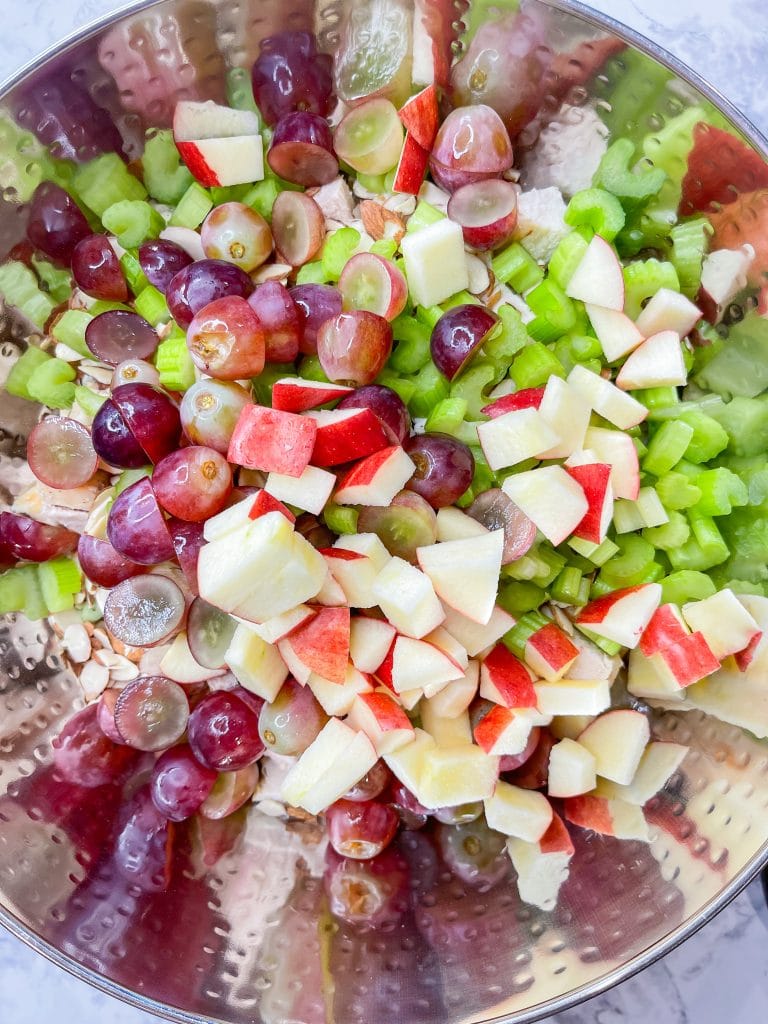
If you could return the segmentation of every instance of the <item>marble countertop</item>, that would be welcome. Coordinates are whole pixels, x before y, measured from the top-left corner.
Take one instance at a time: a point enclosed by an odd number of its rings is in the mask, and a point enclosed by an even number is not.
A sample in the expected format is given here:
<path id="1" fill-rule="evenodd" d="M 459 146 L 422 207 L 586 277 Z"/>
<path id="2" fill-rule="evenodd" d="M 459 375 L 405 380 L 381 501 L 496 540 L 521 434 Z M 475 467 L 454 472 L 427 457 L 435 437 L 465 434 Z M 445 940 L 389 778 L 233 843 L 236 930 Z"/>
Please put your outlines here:
<path id="1" fill-rule="evenodd" d="M 701 932 L 648 970 L 607 993 L 552 1019 L 551 1024 L 720 1024 L 729 1019 L 739 1024 L 755 1024 L 768 1018 L 768 909 L 757 880 Z M 763 0 L 598 0 L 590 5 L 629 25 L 671 51 L 706 77 L 768 135 L 768 90 L 758 87 L 765 84 L 765 54 L 768 43 Z M 9 1024 L 33 1024 L 52 1019 L 65 1024 L 153 1024 L 157 1019 L 117 1002 L 63 973 L 6 933 L 0 931 L 0 1020 Z M 111 0 L 28 0 L 18 4 L 3 0 L 3 32 L 0 36 L 0 81 L 39 52 L 78 27 L 120 5 Z"/>

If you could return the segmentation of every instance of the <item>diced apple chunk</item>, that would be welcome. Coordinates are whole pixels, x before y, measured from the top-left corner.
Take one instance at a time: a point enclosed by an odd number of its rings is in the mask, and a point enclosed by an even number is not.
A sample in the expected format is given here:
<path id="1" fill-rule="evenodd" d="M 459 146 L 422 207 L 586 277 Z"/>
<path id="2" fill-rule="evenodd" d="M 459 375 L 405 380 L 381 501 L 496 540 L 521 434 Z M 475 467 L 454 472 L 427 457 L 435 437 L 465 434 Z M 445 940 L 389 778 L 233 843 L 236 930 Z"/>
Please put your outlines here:
<path id="1" fill-rule="evenodd" d="M 484 535 L 489 531 L 480 523 L 459 509 L 449 505 L 438 510 L 437 515 L 437 540 L 441 542 L 467 539 Z"/>
<path id="2" fill-rule="evenodd" d="M 337 480 L 333 473 L 308 465 L 299 477 L 295 477 L 273 472 L 268 475 L 265 490 L 275 498 L 318 516 L 323 511 Z"/>
<path id="3" fill-rule="evenodd" d="M 308 748 L 304 751 L 285 777 L 281 791 L 283 799 L 292 805 L 301 807 L 312 814 L 319 814 L 341 797 L 373 767 L 377 759 L 376 751 L 366 735 L 351 728 L 337 718 L 331 718 Z"/>
<path id="4" fill-rule="evenodd" d="M 198 663 L 190 650 L 186 632 L 178 633 L 163 657 L 160 665 L 161 673 L 168 678 L 182 685 L 187 685 L 203 682 L 223 674 L 223 670 L 206 668 Z"/>
<path id="5" fill-rule="evenodd" d="M 412 300 L 418 305 L 433 306 L 468 287 L 468 274 L 462 230 L 460 225 L 444 217 L 416 232 L 406 234 L 401 243 L 401 249 L 405 263 L 405 271 Z"/>
<path id="6" fill-rule="evenodd" d="M 548 912 L 555 908 L 560 888 L 567 879 L 574 848 L 567 830 L 557 814 L 553 814 L 552 823 L 536 844 L 512 837 L 507 840 L 507 849 L 517 875 L 517 886 L 520 897 L 524 902 Z"/>
<path id="7" fill-rule="evenodd" d="M 611 836 L 619 839 L 649 841 L 649 829 L 641 808 L 619 799 L 612 799 L 591 795 L 584 795 L 566 799 L 564 809 L 566 820 L 582 828 L 590 829 L 599 834 Z"/>
<path id="8" fill-rule="evenodd" d="M 613 641 L 631 649 L 637 646 L 661 600 L 661 586 L 656 583 L 648 583 L 614 591 L 596 599 L 583 608 L 577 618 L 577 624 L 597 635 Z"/>
<path id="9" fill-rule="evenodd" d="M 324 678 L 315 673 L 311 674 L 306 685 L 310 688 L 327 715 L 343 716 L 349 713 L 357 697 L 362 694 L 372 693 L 374 689 L 371 678 L 350 665 L 347 669 L 344 681 L 340 683 Z"/>
<path id="10" fill-rule="evenodd" d="M 286 612 L 267 620 L 260 624 L 254 624 L 252 628 L 254 632 L 269 644 L 273 644 L 287 635 L 299 625 L 315 614 L 314 609 L 305 604 L 301 604 Z"/>
<path id="11" fill-rule="evenodd" d="M 362 616 L 356 616 L 351 619 L 350 642 L 350 657 L 352 662 L 359 671 L 373 674 L 383 662 L 391 646 L 396 634 L 394 627 L 386 621 Z"/>
<path id="12" fill-rule="evenodd" d="M 397 779 L 413 793 L 419 801 L 423 803 L 421 794 L 424 763 L 425 756 L 428 751 L 435 749 L 436 745 L 432 737 L 423 730 L 418 728 L 413 731 L 410 741 L 392 750 L 382 749 L 382 755 L 386 763 Z M 444 803 L 440 806 L 450 806 L 450 803 Z"/>
<path id="13" fill-rule="evenodd" d="M 435 809 L 483 800 L 492 795 L 497 782 L 499 770 L 499 758 L 487 755 L 477 746 L 467 744 L 453 747 L 431 747 L 424 752 L 420 788 L 416 793 L 417 797 L 426 808 Z"/>
<path id="14" fill-rule="evenodd" d="M 470 660 L 462 678 L 449 682 L 438 692 L 430 698 L 431 703 L 437 713 L 447 718 L 458 716 L 468 708 L 478 691 L 479 665 L 477 661 Z"/>
<path id="15" fill-rule="evenodd" d="M 459 746 L 472 743 L 472 732 L 468 713 L 465 711 L 457 716 L 449 717 L 443 716 L 435 706 L 432 699 L 423 699 L 419 706 L 422 728 L 432 736 L 438 746 L 444 747 Z"/>
<path id="16" fill-rule="evenodd" d="M 562 798 L 575 796 L 590 792 L 596 785 L 595 757 L 590 751 L 573 739 L 564 738 L 553 746 L 550 754 L 548 780 L 548 792 L 550 796 Z"/>
<path id="17" fill-rule="evenodd" d="M 503 482 L 502 489 L 536 526 L 553 545 L 559 545 L 573 532 L 588 511 L 588 504 L 582 488 L 562 467 L 553 465 L 538 468 L 509 476 Z"/>
<path id="18" fill-rule="evenodd" d="M 514 626 L 516 620 L 499 606 L 495 607 L 486 625 L 479 624 L 461 614 L 446 604 L 444 608 L 445 613 L 444 628 L 461 643 L 470 657 L 474 657 L 495 643 Z"/>
<path id="19" fill-rule="evenodd" d="M 598 717 L 586 728 L 579 738 L 578 743 L 592 753 L 595 759 L 595 770 L 601 777 L 623 785 L 631 784 L 650 736 L 650 730 L 647 717 L 639 711 L 628 709 L 621 709 L 608 712 Z"/>
<path id="20" fill-rule="evenodd" d="M 504 530 L 495 530 L 480 537 L 439 543 L 418 548 L 416 554 L 421 569 L 429 578 L 439 598 L 466 617 L 483 625 L 488 623 L 495 605 L 504 544 Z"/>
<path id="21" fill-rule="evenodd" d="M 389 621 L 400 633 L 419 639 L 442 624 L 445 615 L 429 577 L 414 566 L 398 557 L 393 557 L 376 578 L 373 587 L 373 597 Z"/>
<path id="22" fill-rule="evenodd" d="M 607 679 L 589 680 L 575 680 L 565 678 L 551 682 L 541 681 L 535 684 L 535 689 L 538 707 L 543 713 L 560 716 L 596 715 L 610 707 L 610 683 Z"/>
<path id="23" fill-rule="evenodd" d="M 513 466 L 528 459 L 536 457 L 560 444 L 560 437 L 536 408 L 526 408 L 513 411 L 479 424 L 477 428 L 478 438 L 487 462 L 491 469 L 497 470 Z"/>
<path id="24" fill-rule="evenodd" d="M 288 669 L 277 648 L 266 642 L 250 627 L 240 623 L 236 628 L 225 655 L 225 662 L 243 687 L 270 702 L 274 700 L 288 674 Z"/>
<path id="25" fill-rule="evenodd" d="M 377 602 L 372 590 L 379 572 L 371 559 L 364 555 L 344 549 L 328 548 L 321 551 L 334 578 L 342 589 L 351 608 L 372 608 Z"/>
<path id="26" fill-rule="evenodd" d="M 634 778 L 630 784 L 625 786 L 610 782 L 600 781 L 600 794 L 613 798 L 619 798 L 631 804 L 642 807 L 654 796 L 661 791 L 683 762 L 689 750 L 686 746 L 674 743 L 657 741 L 649 743 L 644 752 Z"/>
<path id="27" fill-rule="evenodd" d="M 531 843 L 538 842 L 546 832 L 552 822 L 553 810 L 547 798 L 541 793 L 515 786 L 499 780 L 492 795 L 484 800 L 486 819 L 489 826 L 507 836 L 518 838 Z"/>
<path id="28" fill-rule="evenodd" d="M 381 572 L 389 562 L 392 556 L 378 536 L 373 533 L 358 533 L 340 536 L 334 544 L 334 549 L 340 549 L 355 552 L 369 558 L 377 572 Z"/>
<path id="29" fill-rule="evenodd" d="M 363 693 L 353 700 L 347 721 L 354 728 L 366 734 L 380 756 L 390 755 L 415 739 L 414 728 L 404 711 L 391 696 L 383 692 L 377 691 L 373 693 Z"/>
<path id="30" fill-rule="evenodd" d="M 743 650 L 760 631 L 759 625 L 730 589 L 724 589 L 707 598 L 685 604 L 682 609 L 683 616 L 690 629 L 702 633 L 715 657 L 720 660 L 729 655 Z"/>

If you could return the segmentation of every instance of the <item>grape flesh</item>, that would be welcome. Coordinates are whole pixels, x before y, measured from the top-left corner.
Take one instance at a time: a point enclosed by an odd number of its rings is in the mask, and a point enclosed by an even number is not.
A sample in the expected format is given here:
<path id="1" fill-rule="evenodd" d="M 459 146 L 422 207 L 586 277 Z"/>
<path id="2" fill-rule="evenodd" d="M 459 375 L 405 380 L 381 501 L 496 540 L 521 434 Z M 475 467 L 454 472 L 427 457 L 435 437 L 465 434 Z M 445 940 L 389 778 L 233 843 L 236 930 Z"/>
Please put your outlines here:
<path id="1" fill-rule="evenodd" d="M 116 364 L 111 383 L 112 388 L 131 383 L 146 383 L 158 388 L 160 382 L 159 373 L 151 363 L 138 359 L 126 359 Z"/>
<path id="2" fill-rule="evenodd" d="M 231 693 L 221 691 L 208 694 L 198 704 L 190 716 L 188 730 L 189 743 L 196 757 L 202 764 L 219 771 L 234 771 L 252 764 L 262 756 L 265 746 L 259 735 L 258 716 L 242 699 Z"/>
<path id="3" fill-rule="evenodd" d="M 362 508 L 359 515 L 357 527 L 359 532 L 376 534 L 391 554 L 415 564 L 417 560 L 416 552 L 419 547 L 434 544 L 437 539 L 437 522 L 436 515 L 431 505 L 419 494 L 412 490 L 403 490 L 396 495 L 388 507 L 379 506 Z"/>
<path id="4" fill-rule="evenodd" d="M 193 385 L 184 395 L 180 409 L 181 420 L 185 434 L 194 444 L 205 445 L 226 456 L 232 435 L 242 410 L 251 403 L 250 395 L 241 385 L 229 381 L 203 380 Z"/>
<path id="5" fill-rule="evenodd" d="M 162 676 L 145 676 L 128 683 L 116 701 L 114 712 L 115 726 L 127 744 L 135 749 L 152 752 L 166 749 L 178 742 L 185 730 L 189 716 L 189 704 L 183 689 L 180 685 Z"/>
<path id="6" fill-rule="evenodd" d="M 77 421 L 66 417 L 47 417 L 34 428 L 29 437 L 27 447 L 27 458 L 30 468 L 36 477 L 48 486 L 59 489 L 76 488 L 88 482 L 97 468 L 98 457 L 93 446 L 90 433 L 87 428 Z"/>
<path id="7" fill-rule="evenodd" d="M 123 643 L 138 647 L 149 647 L 161 642 L 173 634 L 180 627 L 185 611 L 185 602 L 183 593 L 177 584 L 167 576 L 158 574 L 142 574 L 125 580 L 111 589 L 104 605 L 104 621 L 111 634 Z"/>
<path id="8" fill-rule="evenodd" d="M 502 564 L 506 565 L 524 556 L 535 543 L 537 532 L 535 525 L 501 489 L 493 488 L 479 494 L 467 510 L 467 514 L 491 531 L 500 529 L 504 529 L 504 548 L 502 556 Z"/>
<path id="9" fill-rule="evenodd" d="M 163 816 L 173 821 L 184 821 L 199 809 L 212 790 L 218 777 L 216 772 L 200 764 L 187 744 L 181 744 L 164 752 L 156 763 L 152 773 L 151 792 L 153 803 Z"/>
<path id="10" fill-rule="evenodd" d="M 148 322 L 135 313 L 125 310 L 109 310 L 97 316 L 88 324 L 85 334 L 86 344 L 95 357 L 103 362 L 114 365 L 129 359 L 144 360 L 153 355 L 159 343 L 157 334 Z"/>
<path id="11" fill-rule="evenodd" d="M 406 440 L 403 447 L 416 466 L 416 470 L 406 486 L 420 495 L 435 509 L 452 505 L 463 494 L 471 484 L 474 472 L 474 458 L 468 446 L 448 435 L 434 433 L 414 436 Z"/>
<path id="12" fill-rule="evenodd" d="M 224 508 L 232 488 L 232 471 L 225 458 L 214 449 L 201 446 L 190 446 L 170 453 L 156 465 L 152 478 L 152 483 L 158 502 L 169 513 L 177 518 L 194 522 L 200 522 L 216 514 Z"/>
<path id="13" fill-rule="evenodd" d="M 265 703 L 261 710 L 259 718 L 259 732 L 265 747 L 275 753 L 285 755 L 299 755 L 312 743 L 329 719 L 309 688 L 300 685 L 293 678 L 289 677 L 271 703 Z"/>
<path id="14" fill-rule="evenodd" d="M 93 234 L 77 243 L 72 254 L 71 264 L 73 276 L 78 287 L 92 297 L 98 299 L 125 303 L 128 297 L 128 287 L 117 256 L 106 235 Z"/>

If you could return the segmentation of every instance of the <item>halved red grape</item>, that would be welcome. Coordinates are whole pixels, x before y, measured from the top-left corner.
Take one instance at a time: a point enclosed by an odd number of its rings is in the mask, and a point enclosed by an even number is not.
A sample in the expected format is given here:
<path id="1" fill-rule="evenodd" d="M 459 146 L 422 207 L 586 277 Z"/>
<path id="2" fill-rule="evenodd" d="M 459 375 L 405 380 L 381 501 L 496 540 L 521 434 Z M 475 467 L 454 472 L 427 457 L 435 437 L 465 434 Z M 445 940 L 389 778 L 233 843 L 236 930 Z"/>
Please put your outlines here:
<path id="1" fill-rule="evenodd" d="M 388 805 L 374 801 L 359 802 L 341 799 L 329 807 L 326 812 L 326 818 L 329 840 L 333 848 L 339 855 L 356 860 L 367 860 L 378 855 L 391 842 L 398 830 L 399 820 L 396 811 Z"/>
<path id="2" fill-rule="evenodd" d="M 216 669 L 225 667 L 225 656 L 237 624 L 231 616 L 197 597 L 189 608 L 187 623 L 187 638 L 191 652 L 196 661 L 205 668 Z"/>
<path id="3" fill-rule="evenodd" d="M 237 266 L 246 272 L 250 272 L 262 264 L 269 256 L 273 247 L 273 239 L 269 224 L 258 212 L 240 202 L 226 202 L 214 208 L 203 223 L 201 230 L 201 241 L 206 257 L 224 260 Z"/>
<path id="4" fill-rule="evenodd" d="M 267 37 L 260 44 L 260 54 L 252 68 L 252 86 L 256 102 L 267 124 L 274 125 L 284 115 L 294 110 L 308 110 L 321 115 L 328 115 L 333 107 L 332 90 L 331 59 L 329 55 L 317 53 L 314 37 L 308 32 L 287 31 Z"/>
<path id="5" fill-rule="evenodd" d="M 127 359 L 117 364 L 113 373 L 111 384 L 112 388 L 131 383 L 145 383 L 159 388 L 160 380 L 159 373 L 153 365 L 140 359 Z"/>
<path id="6" fill-rule="evenodd" d="M 0 514 L 0 546 L 12 559 L 42 562 L 75 551 L 79 540 L 78 534 L 61 526 L 41 523 L 27 516 L 3 510 Z"/>
<path id="7" fill-rule="evenodd" d="M 40 421 L 30 434 L 27 445 L 27 459 L 31 470 L 40 481 L 56 489 L 77 488 L 90 480 L 97 468 L 98 457 L 93 445 L 89 430 L 78 421 L 65 417 L 51 416 Z"/>
<path id="8" fill-rule="evenodd" d="M 124 302 L 128 299 L 128 288 L 119 260 L 106 235 L 93 234 L 77 243 L 72 254 L 72 273 L 79 288 L 94 298 L 111 301 Z"/>
<path id="9" fill-rule="evenodd" d="M 191 356 L 196 365 L 208 375 L 225 380 L 235 380 L 259 375 L 264 368 L 265 358 L 265 333 L 257 314 L 244 298 L 237 296 L 229 296 L 213 301 L 196 313 L 187 330 L 187 345 Z"/>
<path id="10" fill-rule="evenodd" d="M 152 485 L 158 501 L 165 511 L 180 519 L 196 522 L 203 521 L 223 510 L 232 487 L 232 471 L 225 458 L 218 452 L 211 448 L 200 446 L 188 446 L 169 454 L 156 465 L 152 478 Z"/>
<path id="11" fill-rule="evenodd" d="M 126 745 L 114 722 L 114 710 L 121 691 L 113 688 L 108 688 L 102 694 L 97 704 L 97 723 L 106 736 L 116 744 Z"/>
<path id="12" fill-rule="evenodd" d="M 321 549 L 332 546 L 336 539 L 335 534 L 322 522 L 314 515 L 310 513 L 303 513 L 297 518 L 295 524 L 295 531 L 300 534 L 316 548 Z"/>
<path id="13" fill-rule="evenodd" d="M 180 744 L 164 752 L 154 766 L 150 783 L 152 799 L 155 805 L 162 815 L 172 821 L 184 821 L 196 812 L 211 792 L 218 777 L 216 772 L 200 764 L 187 744 Z"/>
<path id="14" fill-rule="evenodd" d="M 437 519 L 432 506 L 419 494 L 412 490 L 404 490 L 395 496 L 389 507 L 363 507 L 360 511 L 357 527 L 358 532 L 376 534 L 391 554 L 411 562 L 416 563 L 416 551 L 418 547 L 434 544 L 437 539 Z"/>
<path id="15" fill-rule="evenodd" d="M 436 183 L 449 191 L 485 178 L 499 177 L 513 165 L 513 151 L 509 136 L 503 122 L 495 110 L 483 103 L 455 108 L 451 111 L 440 127 L 430 156 L 430 170 Z"/>
<path id="16" fill-rule="evenodd" d="M 181 432 L 181 423 L 178 409 L 164 392 L 147 384 L 139 382 L 120 386 L 112 391 L 111 400 L 119 410 L 126 424 L 150 461 L 157 462 L 177 447 Z"/>
<path id="17" fill-rule="evenodd" d="M 502 246 L 512 239 L 517 224 L 518 212 L 517 189 L 513 183 L 500 179 L 489 179 L 465 185 L 455 191 L 448 202 L 448 216 L 462 227 L 463 236 L 466 243 L 481 251 L 488 251 Z"/>
<path id="18" fill-rule="evenodd" d="M 181 420 L 186 436 L 194 443 L 208 446 L 223 454 L 227 454 L 230 441 L 241 412 L 252 401 L 249 393 L 239 383 L 210 380 L 199 381 L 185 392 L 180 409 Z"/>
<path id="19" fill-rule="evenodd" d="M 188 726 L 189 743 L 195 755 L 202 764 L 223 772 L 235 771 L 252 764 L 262 756 L 265 748 L 259 734 L 258 715 L 237 695 L 224 691 L 216 691 L 204 697 L 190 715 Z"/>
<path id="20" fill-rule="evenodd" d="M 484 305 L 467 303 L 452 308 L 442 315 L 433 328 L 430 341 L 430 350 L 434 364 L 449 380 L 453 380 L 466 366 L 473 356 L 499 324 L 499 317 Z"/>
<path id="21" fill-rule="evenodd" d="M 520 754 L 512 755 L 501 755 L 499 768 L 500 772 L 508 772 L 515 771 L 523 766 L 533 755 L 539 744 L 541 729 L 537 726 L 532 729 L 527 743 L 524 749 Z"/>
<path id="22" fill-rule="evenodd" d="M 328 717 L 308 687 L 302 686 L 289 676 L 271 703 L 265 703 L 261 710 L 259 718 L 259 733 L 266 748 L 277 754 L 288 755 L 300 755 L 311 744 L 328 721 Z"/>
<path id="23" fill-rule="evenodd" d="M 290 292 L 300 317 L 301 333 L 299 346 L 302 353 L 312 355 L 317 353 L 317 338 L 320 327 L 327 320 L 336 316 L 342 312 L 342 298 L 338 289 L 330 285 L 314 284 L 304 284 L 291 287 Z"/>
<path id="24" fill-rule="evenodd" d="M 105 735 L 98 724 L 98 704 L 90 704 L 71 718 L 53 741 L 53 759 L 58 773 L 70 781 L 84 787 L 90 788 L 121 781 L 136 763 L 136 755 L 134 751 L 116 744 Z"/>
<path id="25" fill-rule="evenodd" d="M 127 579 L 147 571 L 147 566 L 135 562 L 118 552 L 108 540 L 94 537 L 86 534 L 80 536 L 77 548 L 78 560 L 85 576 L 93 583 L 98 586 L 110 588 Z"/>
<path id="26" fill-rule="evenodd" d="M 374 97 L 364 101 L 347 112 L 334 131 L 334 146 L 339 157 L 358 172 L 373 175 L 383 174 L 396 167 L 403 146 L 404 136 L 403 124 L 393 103 L 384 97 Z"/>
<path id="27" fill-rule="evenodd" d="M 180 685 L 162 676 L 145 676 L 128 683 L 119 696 L 114 710 L 115 725 L 127 744 L 136 749 L 146 751 L 164 750 L 178 741 L 184 733 L 189 716 L 189 706 L 186 694 Z"/>
<path id="28" fill-rule="evenodd" d="M 448 435 L 437 433 L 410 436 L 402 446 L 416 465 L 416 470 L 406 486 L 420 495 L 434 508 L 446 507 L 453 504 L 465 492 L 472 482 L 475 464 L 471 449 L 460 441 Z"/>
<path id="29" fill-rule="evenodd" d="M 325 223 L 323 214 L 319 206 L 311 197 L 299 192 L 283 191 L 278 194 L 272 209 L 272 228 L 278 255 L 288 263 L 295 267 L 300 266 L 312 259 L 320 251 L 325 235 Z"/>
<path id="30" fill-rule="evenodd" d="M 168 528 L 149 479 L 144 477 L 128 487 L 116 498 L 110 509 L 107 522 L 107 537 L 118 552 L 138 563 L 150 565 L 173 559 L 175 551 Z"/>
<path id="31" fill-rule="evenodd" d="M 186 328 L 201 309 L 218 299 L 230 296 L 248 297 L 255 288 L 251 279 L 241 268 L 222 260 L 204 259 L 193 263 L 179 271 L 172 279 L 167 287 L 166 298 L 172 315 L 179 325 Z"/>
<path id="32" fill-rule="evenodd" d="M 257 314 L 265 333 L 265 359 L 267 363 L 291 363 L 298 357 L 301 332 L 301 322 L 294 300 L 286 287 L 278 281 L 268 281 L 257 286 L 248 301 Z"/>
<path id="33" fill-rule="evenodd" d="M 509 874 L 511 866 L 506 850 L 506 837 L 490 828 L 482 817 L 469 823 L 456 825 L 441 825 L 436 831 L 439 848 L 446 863 L 455 876 L 463 882 L 474 886 L 493 887 Z"/>
<path id="34" fill-rule="evenodd" d="M 392 327 L 382 316 L 363 310 L 356 310 L 342 313 L 322 324 L 318 332 L 317 351 L 322 368 L 332 382 L 350 384 L 356 386 L 371 384 L 384 368 L 392 350 Z"/>
<path id="35" fill-rule="evenodd" d="M 32 197 L 27 228 L 27 235 L 31 243 L 54 262 L 60 265 L 69 266 L 75 246 L 92 233 L 85 216 L 69 193 L 53 182 L 43 181 L 36 189 Z"/>
<path id="36" fill-rule="evenodd" d="M 407 408 L 401 397 L 392 389 L 384 385 L 370 384 L 358 388 L 343 398 L 337 408 L 341 409 L 356 408 L 368 408 L 375 414 L 392 444 L 401 444 L 409 435 L 411 427 L 411 419 Z"/>
<path id="37" fill-rule="evenodd" d="M 260 777 L 259 765 L 255 763 L 234 771 L 226 771 L 219 774 L 211 791 L 199 809 L 204 819 L 219 820 L 235 812 L 249 800 L 254 793 Z"/>
<path id="38" fill-rule="evenodd" d="M 172 518 L 167 521 L 167 527 L 171 536 L 174 550 L 180 566 L 189 586 L 193 593 L 197 593 L 197 564 L 200 551 L 205 542 L 202 523 L 192 523 Z"/>
<path id="39" fill-rule="evenodd" d="M 323 116 L 306 111 L 294 111 L 283 116 L 276 125 L 267 155 L 269 166 L 278 176 L 289 182 L 310 187 L 323 185 L 333 180 L 338 173 L 338 162 L 333 149 L 333 138 L 329 125 Z"/>
<path id="40" fill-rule="evenodd" d="M 466 511 L 469 515 L 491 531 L 500 529 L 504 530 L 504 549 L 502 557 L 502 564 L 506 565 L 524 556 L 535 543 L 537 532 L 535 525 L 500 488 L 492 488 L 479 495 Z"/>
<path id="41" fill-rule="evenodd" d="M 193 258 L 179 245 L 171 241 L 160 239 L 156 239 L 144 243 L 139 247 L 138 257 L 141 268 L 149 283 L 162 292 L 166 292 L 174 276 L 193 262 Z"/>
<path id="42" fill-rule="evenodd" d="M 339 289 L 342 295 L 343 308 L 349 310 L 368 310 L 377 314 L 389 321 L 394 320 L 405 308 L 408 295 L 408 286 L 404 275 L 391 261 L 373 253 L 363 252 L 352 256 L 343 268 L 339 281 Z"/>
<path id="43" fill-rule="evenodd" d="M 344 800 L 356 802 L 372 800 L 380 796 L 389 785 L 393 778 L 392 774 L 384 761 L 380 759 L 344 796 Z"/>
<path id="44" fill-rule="evenodd" d="M 104 621 L 110 633 L 123 643 L 139 647 L 153 646 L 163 641 L 173 634 L 183 622 L 186 607 L 182 591 L 168 576 L 151 574 L 133 577 L 123 581 L 110 591 L 104 606 Z"/>
<path id="45" fill-rule="evenodd" d="M 127 359 L 146 359 L 153 355 L 159 343 L 159 338 L 150 324 L 136 313 L 125 310 L 109 310 L 95 317 L 88 325 L 85 332 L 85 342 L 91 352 L 101 361 L 112 365 L 116 365 Z"/>
<path id="46" fill-rule="evenodd" d="M 483 812 L 484 809 L 482 801 L 441 808 L 433 811 L 435 819 L 443 824 L 454 825 L 458 825 L 467 824 L 478 819 Z"/>
<path id="47" fill-rule="evenodd" d="M 136 439 L 117 406 L 111 399 L 107 399 L 99 408 L 93 420 L 91 434 L 93 446 L 99 457 L 111 466 L 128 469 L 144 466 L 148 460 L 146 453 Z"/>
<path id="48" fill-rule="evenodd" d="M 324 881 L 330 912 L 337 918 L 359 929 L 375 929 L 391 933 L 411 906 L 410 874 L 409 865 L 399 850 L 391 846 L 370 860 L 360 861 L 341 856 L 329 845 L 326 854 L 326 866 Z"/>
<path id="49" fill-rule="evenodd" d="M 547 728 L 540 728 L 536 747 L 524 763 L 508 773 L 505 778 L 513 784 L 522 788 L 536 790 L 545 788 L 548 780 L 549 764 L 551 750 L 557 740 Z"/>

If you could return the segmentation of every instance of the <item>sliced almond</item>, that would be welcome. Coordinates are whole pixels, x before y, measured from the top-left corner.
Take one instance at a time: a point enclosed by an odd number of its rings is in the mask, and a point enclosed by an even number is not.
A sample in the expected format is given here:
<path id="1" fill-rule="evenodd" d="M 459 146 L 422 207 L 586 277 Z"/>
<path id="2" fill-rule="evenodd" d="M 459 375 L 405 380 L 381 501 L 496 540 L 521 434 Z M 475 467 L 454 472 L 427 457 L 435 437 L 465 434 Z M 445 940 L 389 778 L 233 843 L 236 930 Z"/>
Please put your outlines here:
<path id="1" fill-rule="evenodd" d="M 91 640 L 86 630 L 82 624 L 73 624 L 66 627 L 63 634 L 62 643 L 62 648 L 74 663 L 84 663 L 88 661 L 91 655 Z"/>
<path id="2" fill-rule="evenodd" d="M 468 290 L 472 294 L 479 295 L 487 290 L 490 285 L 490 273 L 488 267 L 482 259 L 473 253 L 467 253 L 466 255 L 469 284 Z"/>
<path id="3" fill-rule="evenodd" d="M 359 215 L 368 234 L 376 241 L 386 238 L 399 242 L 405 234 L 406 223 L 403 217 L 399 214 L 386 208 L 379 203 L 366 199 L 359 204 Z"/>
<path id="4" fill-rule="evenodd" d="M 105 649 L 111 652 L 113 649 L 112 642 L 110 637 L 104 628 L 100 627 L 95 627 L 92 638 L 94 647 Z"/>
<path id="5" fill-rule="evenodd" d="M 104 666 L 93 660 L 86 662 L 80 674 L 79 680 L 87 701 L 95 701 L 107 687 L 109 680 L 109 670 Z"/>

